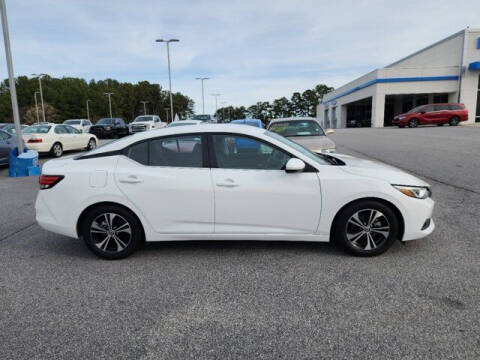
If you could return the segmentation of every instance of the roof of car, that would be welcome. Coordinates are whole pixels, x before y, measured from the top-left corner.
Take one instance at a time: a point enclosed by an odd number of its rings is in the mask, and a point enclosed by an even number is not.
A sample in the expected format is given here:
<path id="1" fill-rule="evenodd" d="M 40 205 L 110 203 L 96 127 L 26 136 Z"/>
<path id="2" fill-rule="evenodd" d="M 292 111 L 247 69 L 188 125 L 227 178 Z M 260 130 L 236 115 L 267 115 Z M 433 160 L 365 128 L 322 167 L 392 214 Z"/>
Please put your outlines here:
<path id="1" fill-rule="evenodd" d="M 263 134 L 266 130 L 261 128 L 240 124 L 213 124 L 209 123 L 201 126 L 188 126 L 166 127 L 149 131 L 136 133 L 134 134 L 109 143 L 89 152 L 89 154 L 95 154 L 119 150 L 133 143 L 146 139 L 163 136 L 167 136 L 179 134 L 210 133 L 214 132 L 221 133 L 235 133 L 256 136 Z"/>

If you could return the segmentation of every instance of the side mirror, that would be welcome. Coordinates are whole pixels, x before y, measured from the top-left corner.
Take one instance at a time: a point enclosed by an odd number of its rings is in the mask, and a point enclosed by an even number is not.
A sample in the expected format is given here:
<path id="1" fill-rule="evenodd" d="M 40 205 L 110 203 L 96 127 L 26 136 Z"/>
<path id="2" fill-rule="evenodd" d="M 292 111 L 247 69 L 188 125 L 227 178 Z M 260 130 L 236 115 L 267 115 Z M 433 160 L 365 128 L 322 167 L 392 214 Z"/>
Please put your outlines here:
<path id="1" fill-rule="evenodd" d="M 287 163 L 285 167 L 285 171 L 288 173 L 300 172 L 303 171 L 306 165 L 305 164 L 303 161 L 297 158 L 291 158 Z"/>
<path id="2" fill-rule="evenodd" d="M 327 129 L 325 132 L 326 135 L 330 135 L 336 132 L 332 129 Z"/>

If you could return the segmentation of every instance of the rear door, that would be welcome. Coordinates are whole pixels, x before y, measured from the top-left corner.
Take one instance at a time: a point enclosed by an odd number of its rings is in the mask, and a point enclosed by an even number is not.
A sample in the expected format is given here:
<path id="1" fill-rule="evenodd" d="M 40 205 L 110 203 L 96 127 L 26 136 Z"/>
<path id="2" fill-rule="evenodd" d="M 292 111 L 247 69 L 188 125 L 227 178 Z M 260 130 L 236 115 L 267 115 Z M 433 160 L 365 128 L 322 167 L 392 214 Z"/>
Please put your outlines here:
<path id="1" fill-rule="evenodd" d="M 315 232 L 320 218 L 321 202 L 320 182 L 316 172 L 286 173 L 284 168 L 291 155 L 273 145 L 255 138 L 247 137 L 237 134 L 213 134 L 210 141 L 212 164 L 212 177 L 215 199 L 215 233 L 254 234 L 311 234 Z"/>
<path id="2" fill-rule="evenodd" d="M 206 156 L 205 137 L 200 134 L 192 134 L 157 138 L 137 143 L 129 147 L 124 156 L 119 157 L 115 176 L 117 185 L 126 196 L 141 212 L 155 232 L 162 234 L 174 233 L 179 234 L 191 234 L 212 233 L 214 225 L 214 203 L 210 169 L 204 165 Z"/>
<path id="3" fill-rule="evenodd" d="M 448 121 L 451 112 L 449 106 L 446 104 L 436 104 L 435 103 L 434 108 L 436 114 L 435 119 L 435 123 L 444 123 Z"/>
<path id="4" fill-rule="evenodd" d="M 82 149 L 86 147 L 87 145 L 87 136 L 80 130 L 68 125 L 64 125 L 67 131 L 72 145 L 72 149 Z"/>

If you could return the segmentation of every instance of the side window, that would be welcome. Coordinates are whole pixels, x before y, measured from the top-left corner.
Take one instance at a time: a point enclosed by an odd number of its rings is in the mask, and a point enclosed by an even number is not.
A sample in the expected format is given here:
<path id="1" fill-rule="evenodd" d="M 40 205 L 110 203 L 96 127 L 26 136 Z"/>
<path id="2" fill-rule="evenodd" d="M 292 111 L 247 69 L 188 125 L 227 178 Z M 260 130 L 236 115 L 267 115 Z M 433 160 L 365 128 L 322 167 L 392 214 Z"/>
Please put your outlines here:
<path id="1" fill-rule="evenodd" d="M 67 134 L 68 132 L 64 125 L 57 125 L 54 130 L 55 133 L 58 134 Z"/>
<path id="2" fill-rule="evenodd" d="M 133 160 L 138 162 L 144 165 L 148 165 L 148 143 L 149 142 L 145 141 L 133 145 L 129 147 L 127 151 L 126 156 Z"/>
<path id="3" fill-rule="evenodd" d="M 434 105 L 434 107 L 435 111 L 439 111 L 450 110 L 449 106 L 444 104 L 440 104 L 438 105 Z"/>
<path id="4" fill-rule="evenodd" d="M 7 140 L 9 138 L 11 137 L 7 134 L 3 132 L 0 132 L 0 141 Z"/>
<path id="5" fill-rule="evenodd" d="M 88 119 L 86 122 L 85 120 L 85 125 L 90 126 L 91 124 L 91 123 Z"/>
<path id="6" fill-rule="evenodd" d="M 150 165 L 155 166 L 189 167 L 203 167 L 202 136 L 200 135 L 192 135 L 173 137 L 161 138 L 155 139 L 150 141 Z"/>
<path id="7" fill-rule="evenodd" d="M 120 126 L 124 126 L 125 124 L 123 120 L 124 119 L 119 119 L 121 118 L 117 119 L 117 121 Z"/>
<path id="8" fill-rule="evenodd" d="M 261 141 L 239 135 L 213 135 L 214 150 L 217 162 L 218 168 L 235 169 L 279 170 L 283 170 L 290 156 L 282 150 L 276 148 Z"/>
<path id="9" fill-rule="evenodd" d="M 436 110 L 433 109 L 435 109 L 433 105 L 429 105 L 431 106 L 427 106 L 421 109 L 422 112 L 427 112 L 425 113 L 431 112 Z"/>
<path id="10" fill-rule="evenodd" d="M 76 134 L 80 133 L 80 131 L 70 126 L 66 125 L 64 126 L 67 132 L 71 134 Z"/>

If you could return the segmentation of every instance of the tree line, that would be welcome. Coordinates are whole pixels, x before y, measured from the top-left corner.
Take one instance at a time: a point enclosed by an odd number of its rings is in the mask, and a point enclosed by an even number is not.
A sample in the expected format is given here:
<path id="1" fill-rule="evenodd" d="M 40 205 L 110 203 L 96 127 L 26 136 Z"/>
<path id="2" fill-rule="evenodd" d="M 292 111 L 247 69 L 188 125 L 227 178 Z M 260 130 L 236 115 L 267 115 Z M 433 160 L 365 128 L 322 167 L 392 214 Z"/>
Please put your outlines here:
<path id="1" fill-rule="evenodd" d="M 144 110 L 143 105 L 140 101 L 147 101 L 147 114 L 157 114 L 165 121 L 167 117 L 167 111 L 170 107 L 168 91 L 162 89 L 161 85 L 143 81 L 134 84 L 110 79 L 96 81 L 91 79 L 88 83 L 85 79 L 71 77 L 55 78 L 47 75 L 42 78 L 42 86 L 45 109 L 46 121 L 59 123 L 71 118 L 87 118 L 86 102 L 89 98 L 90 120 L 95 121 L 103 117 L 110 117 L 109 110 L 108 98 L 104 93 L 109 92 L 114 94 L 111 96 L 113 117 L 120 117 L 129 122 L 139 115 L 143 114 Z M 19 76 L 16 80 L 16 85 L 20 116 L 22 123 L 31 124 L 37 121 L 37 116 L 34 97 L 35 92 L 39 91 L 38 78 L 29 78 L 25 76 Z M 12 122 L 13 117 L 9 89 L 8 78 L 0 84 L 0 122 Z M 177 92 L 172 94 L 174 114 L 178 114 L 180 118 L 185 118 L 193 114 L 194 101 L 186 95 Z M 39 93 L 37 94 L 39 117 L 42 122 L 42 113 Z"/>
<path id="2" fill-rule="evenodd" d="M 306 90 L 302 93 L 298 92 L 294 92 L 290 99 L 284 97 L 276 99 L 272 102 L 259 102 L 248 107 L 243 106 L 237 107 L 230 106 L 219 108 L 216 113 L 217 119 L 224 121 L 248 118 L 254 118 L 259 119 L 266 124 L 270 119 L 278 118 L 299 116 L 316 117 L 316 108 L 324 95 L 335 89 L 324 84 L 318 84 L 315 88 Z"/>

